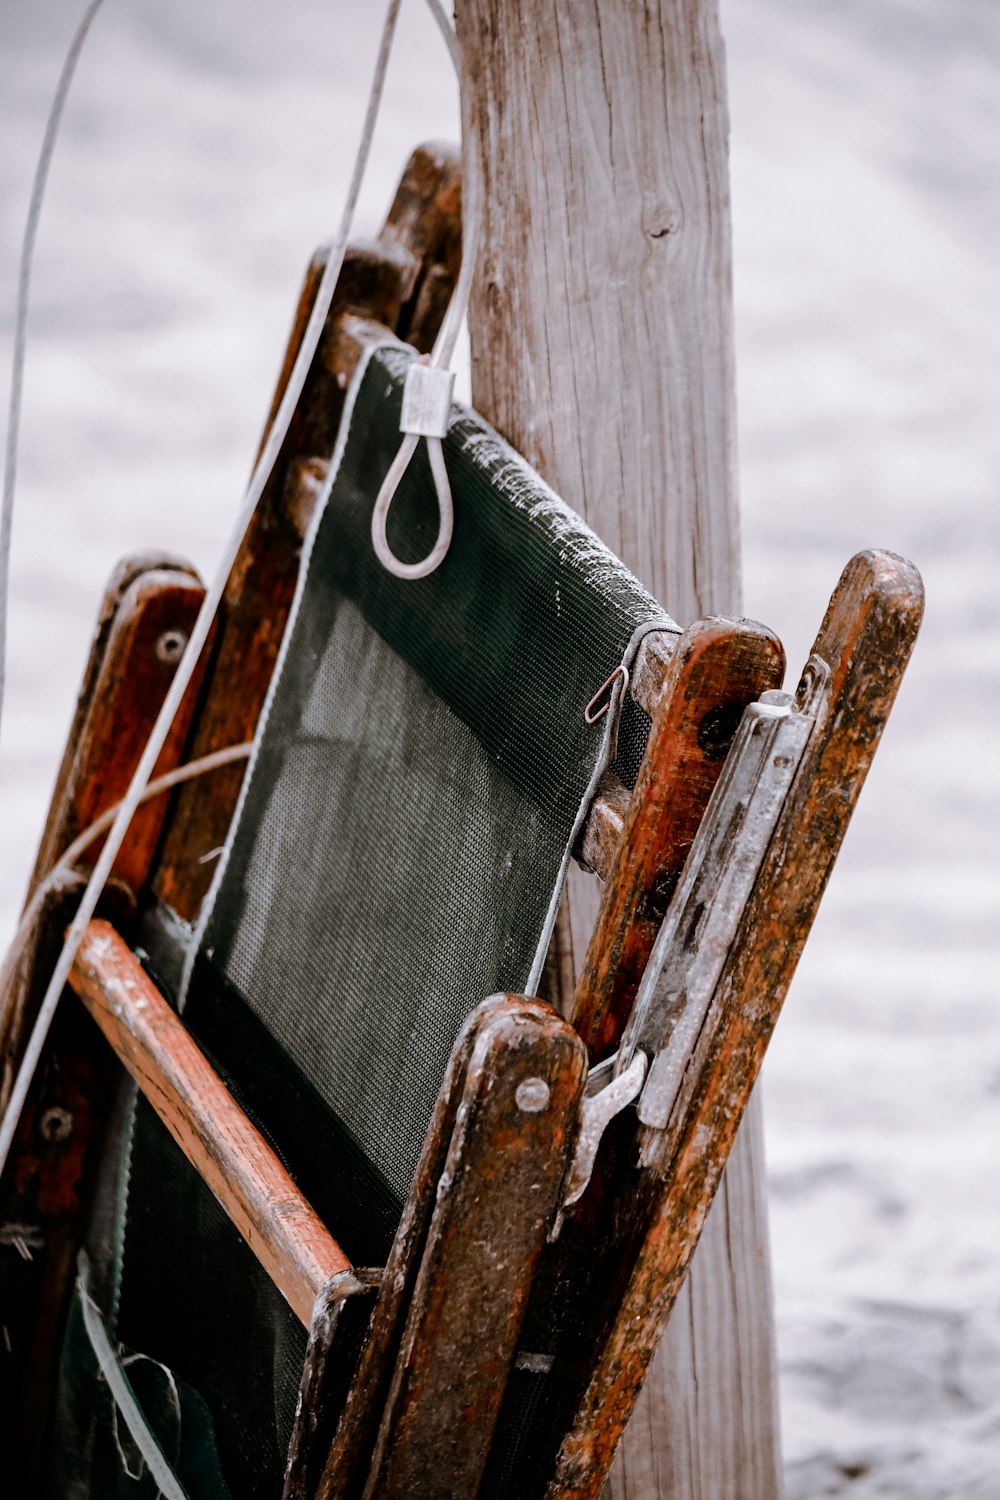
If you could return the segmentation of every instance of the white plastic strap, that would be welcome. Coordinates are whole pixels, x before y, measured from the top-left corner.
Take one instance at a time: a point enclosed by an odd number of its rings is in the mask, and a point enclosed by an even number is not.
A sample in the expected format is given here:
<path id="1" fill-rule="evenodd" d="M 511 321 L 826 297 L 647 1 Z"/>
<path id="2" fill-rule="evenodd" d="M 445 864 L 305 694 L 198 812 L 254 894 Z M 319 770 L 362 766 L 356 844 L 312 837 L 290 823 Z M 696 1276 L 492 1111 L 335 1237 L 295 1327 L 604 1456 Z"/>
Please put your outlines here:
<path id="1" fill-rule="evenodd" d="M 441 439 L 446 438 L 455 382 L 455 372 L 445 368 L 435 368 L 419 360 L 410 365 L 404 382 L 400 428 L 403 433 Z"/>

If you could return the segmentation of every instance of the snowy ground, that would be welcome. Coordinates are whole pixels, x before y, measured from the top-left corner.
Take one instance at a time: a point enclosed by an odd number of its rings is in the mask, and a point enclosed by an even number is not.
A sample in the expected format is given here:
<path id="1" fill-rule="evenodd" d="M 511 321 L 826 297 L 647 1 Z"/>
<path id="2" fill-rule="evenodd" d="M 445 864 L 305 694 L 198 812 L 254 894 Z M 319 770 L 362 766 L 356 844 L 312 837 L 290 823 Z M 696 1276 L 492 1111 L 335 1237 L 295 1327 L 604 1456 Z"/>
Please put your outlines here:
<path id="1" fill-rule="evenodd" d="M 859 545 L 883 544 L 912 556 L 926 575 L 929 613 L 916 655 L 767 1063 L 767 1108 L 789 1500 L 827 1496 L 998 1499 L 1000 1495 L 1000 997 L 997 984 L 1000 809 L 998 571 L 1000 467 L 1000 192 L 1000 20 L 994 0 L 723 0 L 730 63 L 747 610 L 772 623 L 801 660 L 840 566 Z M 186 552 L 209 571 L 242 488 L 306 255 L 335 223 L 369 76 L 380 9 L 336 0 L 107 1 L 83 60 L 51 183 L 36 274 L 15 546 L 8 699 L 0 751 L 0 936 L 11 928 L 52 781 L 101 584 L 119 554 L 155 542 Z M 35 150 L 78 0 L 5 0 L 0 9 L 0 358 L 9 349 L 16 258 Z M 455 134 L 455 99 L 438 37 L 411 0 L 358 228 L 374 228 L 408 148 L 421 137 Z"/>

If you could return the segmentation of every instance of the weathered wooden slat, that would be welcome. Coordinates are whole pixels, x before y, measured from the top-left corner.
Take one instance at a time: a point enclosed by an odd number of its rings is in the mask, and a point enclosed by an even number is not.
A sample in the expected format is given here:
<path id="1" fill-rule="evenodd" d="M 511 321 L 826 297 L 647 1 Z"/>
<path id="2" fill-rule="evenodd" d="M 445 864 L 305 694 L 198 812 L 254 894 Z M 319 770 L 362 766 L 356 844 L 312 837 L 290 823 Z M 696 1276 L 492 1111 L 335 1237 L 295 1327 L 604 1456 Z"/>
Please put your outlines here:
<path id="1" fill-rule="evenodd" d="M 589 809 L 574 852 L 578 860 L 603 881 L 607 882 L 611 876 L 620 853 L 633 793 L 610 771 L 602 779 L 601 786 Z"/>
<path id="2" fill-rule="evenodd" d="M 693 1254 L 774 1026 L 912 648 L 922 613 L 922 585 L 913 566 L 885 552 L 868 552 L 853 559 L 840 579 L 798 690 L 797 704 L 815 706 L 817 720 L 740 922 L 692 1056 L 680 1105 L 662 1131 L 636 1125 L 635 1115 L 625 1117 L 606 1154 L 595 1202 L 580 1204 L 590 1250 L 583 1274 L 563 1283 L 562 1326 L 568 1372 L 549 1437 L 568 1419 L 552 1477 L 544 1442 L 539 1445 L 539 1490 L 550 1500 L 596 1500 Z"/>
<path id="3" fill-rule="evenodd" d="M 71 984 L 183 1152 L 199 1172 L 300 1320 L 309 1327 L 316 1298 L 333 1278 L 351 1270 L 349 1261 L 293 1182 L 280 1160 L 238 1105 L 119 934 L 107 922 L 95 921 L 88 927 L 71 974 Z"/>
<path id="4" fill-rule="evenodd" d="M 588 1046 L 594 1064 L 615 1050 L 675 885 L 745 706 L 764 691 L 779 686 L 784 672 L 784 653 L 774 634 L 753 622 L 712 618 L 693 625 L 681 637 L 666 662 L 647 749 L 624 824 L 615 862 L 609 873 L 576 996 L 572 1022 Z M 652 674 L 647 665 L 643 684 L 649 684 Z"/>
<path id="5" fill-rule="evenodd" d="M 655 718 L 668 678 L 669 665 L 679 643 L 680 631 L 675 634 L 662 631 L 651 631 L 644 636 L 638 646 L 630 676 L 629 691 L 635 700 L 651 719 Z"/>
<path id="6" fill-rule="evenodd" d="M 431 350 L 460 270 L 462 247 L 461 206 L 461 154 L 457 145 L 436 141 L 418 146 L 409 160 L 380 236 L 380 243 L 400 245 L 412 258 L 416 273 L 395 326 L 398 336 L 423 353 Z"/>
<path id="7" fill-rule="evenodd" d="M 321 1492 L 322 1500 L 348 1500 L 359 1493 L 366 1477 L 432 1215 L 436 1188 L 443 1172 L 465 1086 L 466 1074 L 478 1037 L 498 1013 L 510 1011 L 517 1004 L 504 994 L 484 1000 L 469 1016 L 453 1047 L 446 1073 L 381 1283 L 370 1332 L 324 1465 Z"/>
<path id="8" fill-rule="evenodd" d="M 144 570 L 142 558 L 120 565 L 102 607 L 95 644 L 75 717 L 79 736 L 60 773 L 58 794 L 47 821 L 32 890 L 67 846 L 93 820 L 124 795 L 203 598 L 204 589 L 191 573 L 157 567 Z M 22 1048 L 33 1022 L 48 977 L 39 961 L 39 938 L 24 950 L 3 998 L 0 1016 L 0 1109 L 5 1105 Z M 137 893 L 144 882 L 166 812 L 165 798 L 140 807 L 113 867 L 112 878 Z M 155 768 L 157 776 L 177 765 L 191 719 L 199 683 L 193 682 Z M 107 621 L 108 598 L 117 593 L 117 612 Z M 131 578 L 124 590 L 116 587 L 123 575 Z M 101 845 L 97 842 L 87 854 L 92 859 Z"/>
<path id="9" fill-rule="evenodd" d="M 93 716 L 101 695 L 95 692 L 96 679 L 104 661 L 106 648 L 114 626 L 121 627 L 120 607 L 128 590 L 142 575 L 157 572 L 183 575 L 200 584 L 198 573 L 188 561 L 171 553 L 149 550 L 124 557 L 115 567 L 105 589 L 95 624 L 93 637 L 71 724 L 28 889 L 28 898 L 51 869 L 73 837 L 69 829 L 82 827 L 73 801 L 86 777 L 80 755 L 89 739 L 88 716 Z"/>
<path id="10" fill-rule="evenodd" d="M 478 1489 L 513 1359 L 535 1267 L 558 1208 L 564 1177 L 575 1146 L 587 1068 L 585 1049 L 568 1024 L 541 1002 L 513 998 L 512 1007 L 495 1010 L 476 1038 L 417 1276 L 367 1484 L 365 1500 L 397 1500 L 418 1495 L 427 1500 L 472 1500 Z"/>
<path id="11" fill-rule="evenodd" d="M 345 1298 L 338 1282 L 319 1295 L 314 1307 L 291 1440 L 289 1446 L 282 1500 L 315 1500 L 325 1461 L 352 1382 L 383 1274 L 362 1269 L 353 1272 L 358 1288 Z"/>
<path id="12" fill-rule="evenodd" d="M 422 293 L 428 276 L 444 287 L 445 304 L 459 272 L 461 256 L 461 166 L 459 149 L 443 141 L 418 145 L 409 158 L 398 185 L 385 222 L 376 241 L 357 240 L 348 247 L 334 303 L 338 311 L 352 310 L 384 324 L 423 352 L 432 345 L 439 323 L 419 311 L 427 300 Z M 321 246 L 308 267 L 262 438 L 263 444 L 285 392 L 327 261 L 330 248 Z"/>
<path id="13" fill-rule="evenodd" d="M 318 351 L 273 474 L 252 519 L 225 590 L 219 614 L 217 646 L 208 665 L 204 690 L 187 752 L 190 759 L 252 739 L 277 658 L 298 575 L 302 534 L 317 492 L 301 460 L 327 461 L 334 449 L 345 392 L 327 366 L 322 347 Z M 235 766 L 213 777 L 211 783 L 193 782 L 176 792 L 152 880 L 153 892 L 184 920 L 193 921 L 213 876 L 214 864 L 208 856 L 223 844 L 239 794 L 245 767 Z M 327 328 L 350 306 L 371 302 L 372 309 L 394 319 L 398 315 L 407 266 L 400 252 L 382 255 L 376 248 L 352 246 L 346 256 Z M 323 251 L 308 271 L 291 340 L 300 340 L 321 273 Z M 279 387 L 295 356 L 287 356 Z"/>
<path id="14" fill-rule="evenodd" d="M 49 1406 L 61 1323 L 83 1220 L 89 1145 L 95 1134 L 108 1087 L 110 1059 L 89 1025 L 77 1024 L 74 1016 L 57 1016 L 5 1172 L 0 1205 L 3 1220 L 33 1224 L 45 1241 L 41 1273 L 31 1287 L 32 1308 L 23 1345 L 11 1350 L 18 1367 L 18 1408 L 0 1414 L 0 1427 L 15 1486 L 29 1494 Z M 74 719 L 74 739 L 68 744 L 33 879 L 32 889 L 78 833 L 124 793 L 176 667 L 177 651 L 191 627 L 204 593 L 189 566 L 159 554 L 142 554 L 119 565 L 106 592 Z M 67 874 L 47 896 L 3 997 L 0 1034 L 4 1102 L 79 892 L 77 879 Z M 165 811 L 165 798 L 141 810 L 117 861 L 104 906 L 124 920 L 144 879 Z M 189 726 L 198 684 L 193 683 L 156 768 L 160 773 L 176 765 Z"/>

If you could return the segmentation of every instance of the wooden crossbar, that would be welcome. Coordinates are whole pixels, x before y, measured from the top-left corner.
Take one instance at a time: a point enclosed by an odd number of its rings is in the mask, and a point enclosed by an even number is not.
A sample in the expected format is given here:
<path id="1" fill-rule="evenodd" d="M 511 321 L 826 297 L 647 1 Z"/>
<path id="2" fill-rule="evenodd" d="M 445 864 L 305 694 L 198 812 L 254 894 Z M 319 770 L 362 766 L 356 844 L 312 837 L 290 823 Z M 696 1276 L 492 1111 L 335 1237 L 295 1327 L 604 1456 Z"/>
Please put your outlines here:
<path id="1" fill-rule="evenodd" d="M 199 1172 L 299 1319 L 309 1328 L 316 1299 L 334 1277 L 343 1276 L 343 1295 L 359 1290 L 348 1259 L 299 1190 L 267 1142 L 242 1111 L 181 1022 L 118 933 L 105 921 L 89 924 L 69 981 L 189 1161 Z"/>

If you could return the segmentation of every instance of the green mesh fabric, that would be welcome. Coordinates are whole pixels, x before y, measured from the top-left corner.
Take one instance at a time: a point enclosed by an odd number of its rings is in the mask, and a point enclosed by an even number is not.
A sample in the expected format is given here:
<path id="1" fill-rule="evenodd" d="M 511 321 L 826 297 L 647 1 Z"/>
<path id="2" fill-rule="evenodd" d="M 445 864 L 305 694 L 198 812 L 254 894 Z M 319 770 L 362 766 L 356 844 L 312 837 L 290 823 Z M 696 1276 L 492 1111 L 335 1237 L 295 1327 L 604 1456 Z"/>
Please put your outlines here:
<path id="1" fill-rule="evenodd" d="M 312 525 L 296 600 L 236 819 L 188 963 L 180 1000 L 187 1024 L 356 1264 L 384 1264 L 456 1033 L 471 1008 L 496 990 L 536 991 L 569 849 L 609 752 L 608 723 L 586 724 L 584 707 L 648 628 L 675 628 L 618 560 L 479 417 L 455 406 L 445 452 L 457 512 L 453 544 L 440 569 L 422 581 L 401 581 L 384 571 L 371 550 L 370 523 L 375 494 L 399 444 L 400 393 L 412 352 L 393 345 L 377 350 L 355 376 L 328 495 Z M 214 1420 L 223 1469 L 235 1495 L 276 1496 L 304 1346 L 304 1333 L 146 1105 L 136 1115 L 128 1187 L 118 1332 L 200 1391 Z M 390 545 L 404 562 L 425 556 L 436 537 L 438 510 L 422 445 L 400 486 L 387 526 Z M 625 715 L 618 752 L 623 775 L 633 775 L 649 721 Z"/>
<path id="2" fill-rule="evenodd" d="M 264 733 L 201 940 L 201 957 L 235 989 L 321 1096 L 397 1200 L 408 1187 L 454 1036 L 466 1014 L 486 993 L 536 988 L 553 899 L 573 831 L 602 753 L 603 729 L 584 722 L 585 704 L 626 653 L 636 630 L 663 617 L 649 596 L 596 538 L 479 419 L 457 414 L 446 449 L 459 523 L 445 563 L 426 580 L 402 582 L 381 568 L 368 538 L 373 496 L 398 442 L 399 405 L 408 354 L 388 348 L 374 356 L 360 384 L 330 498 L 313 536 L 305 584 L 267 710 Z M 389 542 L 405 562 L 427 553 L 438 518 L 425 453 L 419 448 L 390 513 Z"/>

